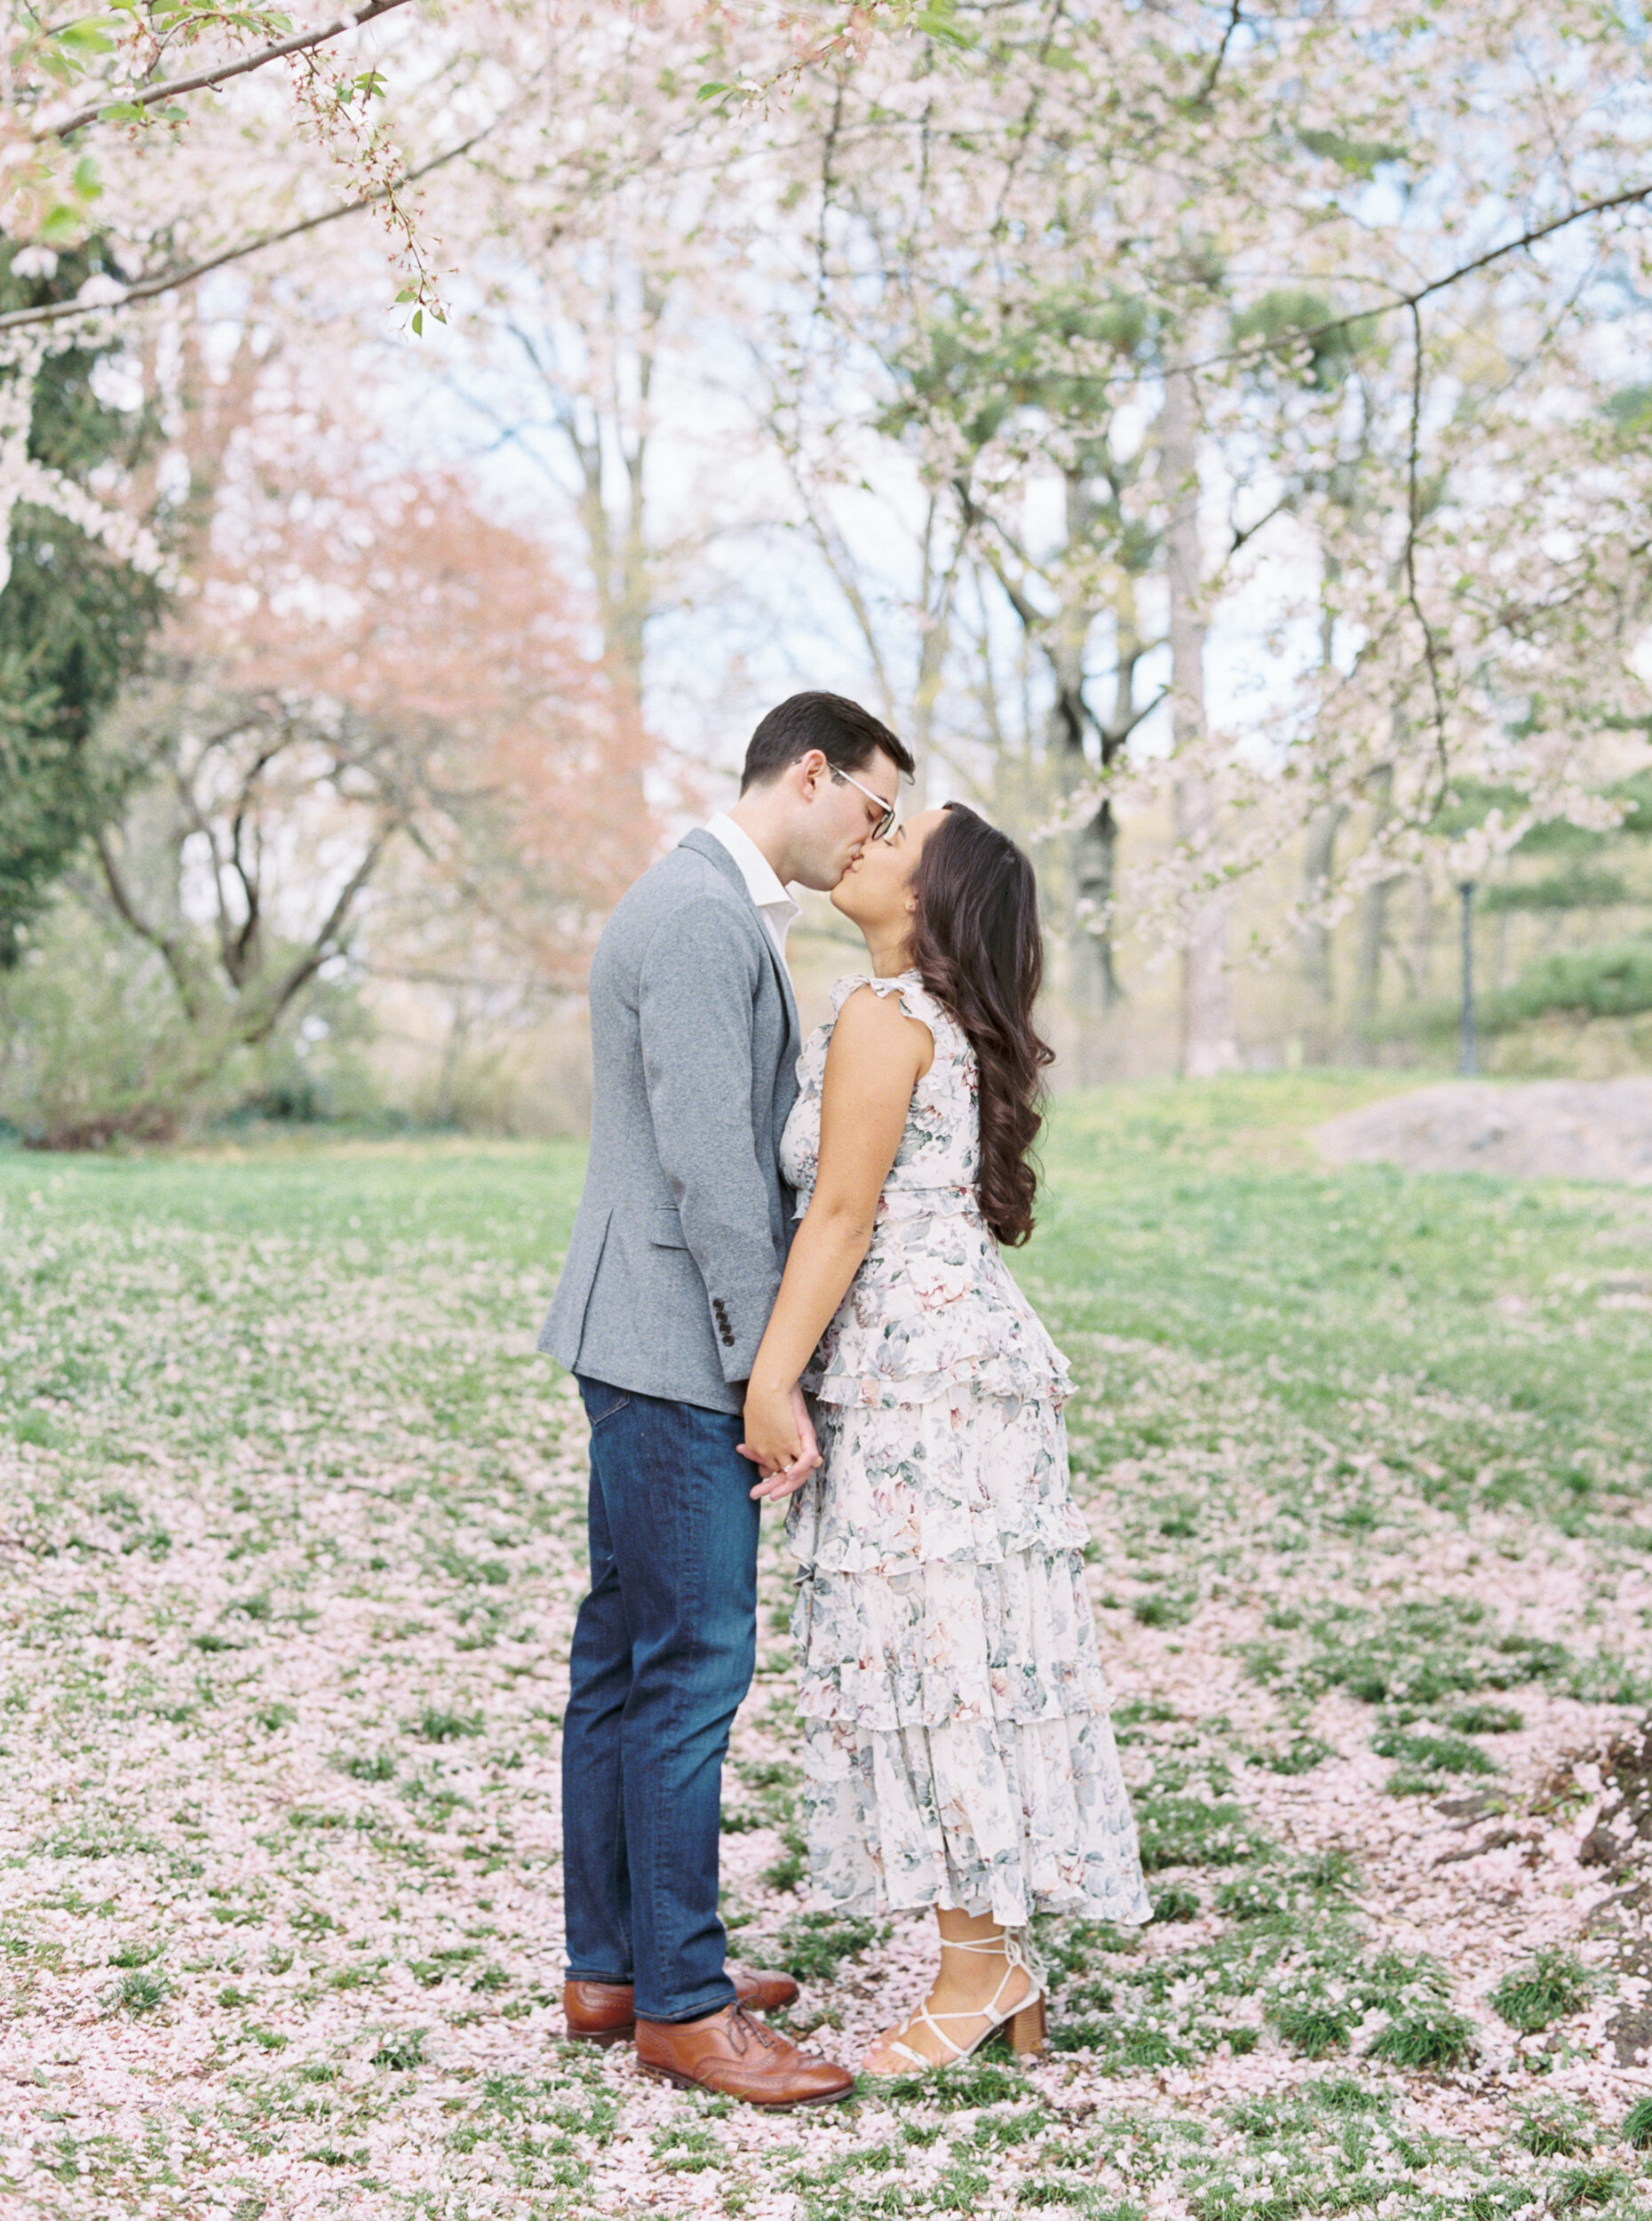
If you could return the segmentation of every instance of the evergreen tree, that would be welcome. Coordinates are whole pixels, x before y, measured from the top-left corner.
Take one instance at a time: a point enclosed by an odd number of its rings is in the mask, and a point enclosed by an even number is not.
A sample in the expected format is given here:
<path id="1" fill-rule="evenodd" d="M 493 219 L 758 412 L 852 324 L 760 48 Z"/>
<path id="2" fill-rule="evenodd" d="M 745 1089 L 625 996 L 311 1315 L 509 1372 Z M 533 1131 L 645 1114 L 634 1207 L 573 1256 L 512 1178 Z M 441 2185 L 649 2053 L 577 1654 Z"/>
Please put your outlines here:
<path id="1" fill-rule="evenodd" d="M 131 782 L 131 768 L 97 760 L 91 744 L 97 723 L 142 657 L 164 601 L 155 580 L 103 549 L 68 520 L 33 505 L 20 504 L 12 517 L 10 576 L 0 595 L 0 967 L 16 964 L 28 927 L 83 841 L 116 811 Z M 94 389 L 95 366 L 111 349 L 71 346 L 49 355 L 36 378 L 28 450 L 34 459 L 83 484 L 100 465 L 134 463 L 148 428 L 146 415 L 109 405 Z M 0 247 L 0 310 L 73 297 L 91 275 L 113 268 L 106 248 L 96 243 L 61 255 L 51 278 L 18 276 L 12 269 L 12 249 Z"/>

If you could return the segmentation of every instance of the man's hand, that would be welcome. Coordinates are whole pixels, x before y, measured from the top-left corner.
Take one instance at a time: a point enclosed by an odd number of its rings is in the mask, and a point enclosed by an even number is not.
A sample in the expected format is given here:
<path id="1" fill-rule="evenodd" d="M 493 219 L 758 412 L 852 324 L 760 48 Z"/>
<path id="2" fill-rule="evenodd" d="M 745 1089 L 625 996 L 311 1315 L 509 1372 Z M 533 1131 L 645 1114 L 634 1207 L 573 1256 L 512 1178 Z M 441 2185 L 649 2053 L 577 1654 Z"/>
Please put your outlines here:
<path id="1" fill-rule="evenodd" d="M 796 1493 L 822 1461 L 814 1431 L 801 1389 L 795 1383 L 784 1397 L 749 1385 L 744 1416 L 746 1439 L 739 1445 L 739 1453 L 758 1466 L 760 1478 L 749 1493 L 758 1501 L 782 1501 Z"/>

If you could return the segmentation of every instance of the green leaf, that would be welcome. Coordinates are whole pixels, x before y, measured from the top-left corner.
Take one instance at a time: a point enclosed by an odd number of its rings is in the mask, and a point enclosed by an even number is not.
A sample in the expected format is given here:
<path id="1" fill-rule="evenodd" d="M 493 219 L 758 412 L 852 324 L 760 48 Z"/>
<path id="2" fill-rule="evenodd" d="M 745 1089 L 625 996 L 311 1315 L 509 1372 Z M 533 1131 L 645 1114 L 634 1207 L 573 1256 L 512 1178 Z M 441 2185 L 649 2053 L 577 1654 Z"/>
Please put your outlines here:
<path id="1" fill-rule="evenodd" d="M 99 122 L 116 123 L 140 123 L 145 119 L 145 109 L 136 102 L 123 101 L 111 104 L 99 112 Z"/>
<path id="2" fill-rule="evenodd" d="M 77 162 L 73 175 L 74 190 L 84 200 L 91 200 L 100 196 L 103 190 L 99 178 L 98 163 L 93 156 L 86 155 Z"/>
<path id="3" fill-rule="evenodd" d="M 110 27 L 99 17 L 86 17 L 64 26 L 51 34 L 59 44 L 78 53 L 102 54 L 112 51 L 114 43 L 108 34 Z"/>
<path id="4" fill-rule="evenodd" d="M 59 245 L 76 240 L 80 236 L 83 227 L 83 211 L 67 203 L 58 203 L 49 209 L 40 227 L 39 235 L 43 243 L 51 245 Z"/>
<path id="5" fill-rule="evenodd" d="M 916 28 L 929 38 L 958 50 L 970 50 L 979 44 L 979 35 L 973 29 L 959 24 L 956 20 L 952 7 L 947 0 L 947 4 L 930 6 L 920 11 L 914 19 Z"/>
<path id="6" fill-rule="evenodd" d="M 735 89 L 731 85 L 724 83 L 707 83 L 699 87 L 696 97 L 702 102 L 726 98 Z"/>
<path id="7" fill-rule="evenodd" d="M 1322 130 L 1298 126 L 1298 139 L 1307 150 L 1323 159 L 1329 159 L 1351 176 L 1370 180 L 1378 166 L 1404 161 L 1408 150 L 1402 145 L 1391 142 L 1366 140 L 1347 137 L 1333 130 Z"/>
<path id="8" fill-rule="evenodd" d="M 423 309 L 419 308 L 415 310 L 411 321 L 411 329 L 415 336 L 422 336 L 423 329 Z"/>

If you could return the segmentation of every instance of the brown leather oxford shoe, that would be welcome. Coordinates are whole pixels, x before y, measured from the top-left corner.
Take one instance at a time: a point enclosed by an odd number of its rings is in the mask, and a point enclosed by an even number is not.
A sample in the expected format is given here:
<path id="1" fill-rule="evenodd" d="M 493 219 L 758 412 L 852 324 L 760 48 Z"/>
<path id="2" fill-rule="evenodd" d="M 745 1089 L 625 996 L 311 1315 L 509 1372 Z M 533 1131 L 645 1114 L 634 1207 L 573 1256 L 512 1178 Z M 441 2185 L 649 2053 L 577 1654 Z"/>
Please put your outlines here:
<path id="1" fill-rule="evenodd" d="M 608 2046 L 631 2038 L 636 2025 L 631 1986 L 570 1980 L 564 1986 L 565 2026 L 568 2037 Z M 795 2002 L 799 1994 L 798 1984 L 790 1975 L 751 1969 L 731 1962 L 726 1970 L 735 1988 L 737 2003 L 751 2011 L 772 2012 Z"/>
<path id="2" fill-rule="evenodd" d="M 639 2020 L 636 2025 L 636 2058 L 647 2074 L 684 2089 L 696 2088 L 773 2110 L 829 2104 L 846 2098 L 854 2089 L 854 2075 L 837 2064 L 809 2055 L 736 2003 L 703 2019 L 679 2024 Z"/>

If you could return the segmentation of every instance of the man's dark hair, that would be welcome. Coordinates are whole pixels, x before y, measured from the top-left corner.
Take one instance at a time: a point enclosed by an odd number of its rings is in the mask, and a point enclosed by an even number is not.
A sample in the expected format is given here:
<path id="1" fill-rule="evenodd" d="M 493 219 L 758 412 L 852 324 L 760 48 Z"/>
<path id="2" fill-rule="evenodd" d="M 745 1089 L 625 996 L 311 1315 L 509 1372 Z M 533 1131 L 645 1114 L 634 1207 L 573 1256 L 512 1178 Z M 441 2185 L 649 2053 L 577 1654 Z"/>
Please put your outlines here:
<path id="1" fill-rule="evenodd" d="M 853 700 L 828 692 L 812 691 L 794 695 L 767 712 L 752 735 L 743 766 L 740 792 L 769 783 L 809 751 L 818 748 L 834 771 L 854 774 L 862 770 L 878 751 L 888 756 L 904 776 L 913 776 L 916 763 L 909 748 L 877 718 Z"/>

